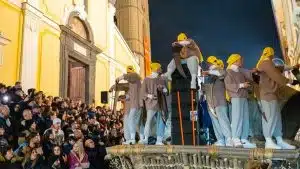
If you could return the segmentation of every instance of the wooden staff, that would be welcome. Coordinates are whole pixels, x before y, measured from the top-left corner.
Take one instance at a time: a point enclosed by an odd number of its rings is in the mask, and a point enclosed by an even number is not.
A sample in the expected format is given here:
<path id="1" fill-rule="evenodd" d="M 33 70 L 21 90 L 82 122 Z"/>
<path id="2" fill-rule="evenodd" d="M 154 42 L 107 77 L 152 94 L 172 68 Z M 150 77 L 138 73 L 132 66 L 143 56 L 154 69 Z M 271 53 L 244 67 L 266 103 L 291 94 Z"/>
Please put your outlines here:
<path id="1" fill-rule="evenodd" d="M 184 140 L 183 130 L 182 123 L 182 115 L 181 106 L 180 95 L 179 91 L 177 91 L 177 95 L 178 105 L 178 111 L 179 115 L 180 125 L 181 139 L 182 145 L 185 145 Z"/>
<path id="2" fill-rule="evenodd" d="M 194 93 L 192 89 L 191 91 L 191 97 L 192 111 L 192 133 L 193 145 L 195 146 L 196 145 L 195 140 L 195 129 L 194 131 L 195 127 L 194 114 Z"/>

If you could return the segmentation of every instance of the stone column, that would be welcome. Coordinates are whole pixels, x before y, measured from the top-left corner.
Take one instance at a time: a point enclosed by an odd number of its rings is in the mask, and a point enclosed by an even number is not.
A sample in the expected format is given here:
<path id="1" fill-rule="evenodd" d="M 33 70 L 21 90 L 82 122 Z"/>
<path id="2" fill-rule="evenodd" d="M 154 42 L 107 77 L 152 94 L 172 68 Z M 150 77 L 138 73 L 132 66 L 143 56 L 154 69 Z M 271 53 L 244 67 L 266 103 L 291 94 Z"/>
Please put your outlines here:
<path id="1" fill-rule="evenodd" d="M 114 39 L 115 29 L 114 17 L 115 15 L 116 9 L 114 5 L 115 2 L 110 0 L 108 3 L 108 44 L 109 42 L 108 47 L 109 45 L 108 53 L 109 57 L 115 59 L 115 43 Z M 110 78 L 110 86 L 114 85 L 115 83 L 116 76 L 115 72 L 116 66 L 115 68 L 115 63 L 110 61 L 109 63 L 110 67 L 109 66 Z M 110 96 L 111 100 L 110 100 L 111 102 L 113 98 L 111 97 Z"/>
<path id="2" fill-rule="evenodd" d="M 22 59 L 21 64 L 22 62 L 21 71 L 21 80 L 23 88 L 25 92 L 30 88 L 35 88 L 37 84 L 37 80 L 38 54 L 38 39 L 39 31 L 40 17 L 38 16 L 40 12 L 35 9 L 31 4 L 27 3 L 23 3 L 24 17 L 24 23 L 22 49 Z M 38 1 L 36 0 L 32 0 L 29 2 L 34 4 L 32 5 L 36 5 Z"/>

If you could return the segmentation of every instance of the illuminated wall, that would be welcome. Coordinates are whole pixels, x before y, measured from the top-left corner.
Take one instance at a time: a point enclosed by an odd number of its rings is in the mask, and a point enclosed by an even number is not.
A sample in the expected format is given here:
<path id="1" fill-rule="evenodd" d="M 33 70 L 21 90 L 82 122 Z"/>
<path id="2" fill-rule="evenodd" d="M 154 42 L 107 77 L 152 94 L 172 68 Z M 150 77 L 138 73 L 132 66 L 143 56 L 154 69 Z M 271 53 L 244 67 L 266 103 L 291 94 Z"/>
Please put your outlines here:
<path id="1" fill-rule="evenodd" d="M 68 25 L 69 16 L 73 12 L 78 13 L 81 20 L 86 20 L 90 25 L 93 36 L 93 43 L 101 52 L 96 56 L 95 83 L 95 101 L 98 106 L 100 103 L 100 92 L 108 90 L 113 83 L 116 77 L 125 72 L 127 65 L 134 65 L 138 71 L 140 70 L 139 66 L 135 60 L 133 54 L 113 21 L 115 10 L 114 5 L 107 0 L 93 0 L 89 1 L 81 0 L 32 0 L 28 1 L 24 0 L 0 0 L 0 9 L 3 19 L 0 20 L 0 31 L 4 37 L 11 41 L 2 48 L 3 54 L 3 63 L 0 67 L 0 81 L 11 86 L 18 80 L 22 81 L 22 84 L 25 91 L 29 88 L 34 88 L 44 91 L 47 95 L 51 95 L 55 96 L 59 95 L 61 76 L 60 67 L 62 63 L 61 60 L 61 25 Z"/>
<path id="2" fill-rule="evenodd" d="M 20 69 L 19 65 L 21 56 L 21 42 L 22 36 L 23 18 L 23 14 L 21 9 L 17 6 L 13 4 L 12 4 L 6 0 L 0 0 L 0 7 L 1 15 L 2 19 L 0 19 L 0 31 L 2 35 L 6 38 L 10 40 L 10 42 L 2 48 L 3 52 L 2 59 L 0 60 L 4 62 L 0 64 L 0 83 L 4 83 L 8 85 L 14 85 L 15 81 L 19 79 L 19 73 Z"/>

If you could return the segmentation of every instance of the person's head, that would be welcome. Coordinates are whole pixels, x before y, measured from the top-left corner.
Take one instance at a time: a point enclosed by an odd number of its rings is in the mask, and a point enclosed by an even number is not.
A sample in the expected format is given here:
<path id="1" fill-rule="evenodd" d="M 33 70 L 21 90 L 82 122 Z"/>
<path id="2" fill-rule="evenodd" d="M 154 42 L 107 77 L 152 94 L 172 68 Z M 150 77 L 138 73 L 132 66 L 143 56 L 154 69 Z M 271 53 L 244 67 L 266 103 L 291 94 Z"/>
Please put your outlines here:
<path id="1" fill-rule="evenodd" d="M 5 93 L 7 92 L 7 89 L 5 85 L 1 83 L 0 84 L 0 93 L 4 94 Z"/>
<path id="2" fill-rule="evenodd" d="M 14 107 L 14 112 L 19 112 L 20 110 L 20 105 L 18 104 L 17 103 Z"/>
<path id="3" fill-rule="evenodd" d="M 53 147 L 53 154 L 56 156 L 60 156 L 61 154 L 61 150 L 60 146 L 57 146 L 57 145 Z"/>
<path id="4" fill-rule="evenodd" d="M 220 59 L 218 59 L 217 62 L 218 67 L 222 68 L 223 70 L 224 68 L 224 64 L 222 60 Z"/>
<path id="5" fill-rule="evenodd" d="M 84 149 L 83 144 L 81 141 L 77 141 L 73 146 L 73 149 L 72 149 L 74 153 L 80 154 L 84 153 Z"/>
<path id="6" fill-rule="evenodd" d="M 271 47 L 268 47 L 264 48 L 261 56 L 256 66 L 258 69 L 259 64 L 263 61 L 268 59 L 272 60 L 274 57 L 274 49 Z"/>
<path id="7" fill-rule="evenodd" d="M 234 54 L 230 55 L 227 61 L 228 65 L 229 68 L 231 65 L 235 65 L 239 67 L 241 67 L 243 64 L 243 59 L 241 55 L 237 54 Z"/>
<path id="8" fill-rule="evenodd" d="M 26 108 L 23 112 L 23 116 L 24 120 L 31 120 L 32 118 L 32 114 L 31 110 L 27 109 Z"/>
<path id="9" fill-rule="evenodd" d="M 88 123 L 91 124 L 95 124 L 96 122 L 96 117 L 94 115 L 90 115 L 88 119 Z"/>
<path id="10" fill-rule="evenodd" d="M 79 140 L 83 138 L 83 134 L 81 130 L 80 129 L 76 129 L 74 132 L 74 137 L 77 139 L 75 140 Z"/>
<path id="11" fill-rule="evenodd" d="M 218 61 L 217 57 L 213 56 L 209 56 L 207 59 L 207 62 L 209 66 L 215 66 L 216 68 L 217 64 L 217 60 Z"/>
<path id="12" fill-rule="evenodd" d="M 31 129 L 35 131 L 37 128 L 37 124 L 34 122 L 33 122 L 30 127 Z"/>
<path id="13" fill-rule="evenodd" d="M 36 96 L 35 98 L 35 102 L 39 105 L 41 105 L 43 102 L 43 98 L 40 96 Z"/>
<path id="14" fill-rule="evenodd" d="M 4 118 L 8 118 L 9 116 L 9 111 L 10 113 L 8 106 L 4 105 L 0 105 L 0 113 Z"/>
<path id="15" fill-rule="evenodd" d="M 8 146 L 4 156 L 5 156 L 5 158 L 6 160 L 10 160 L 14 157 L 13 150 L 11 146 Z"/>
<path id="16" fill-rule="evenodd" d="M 35 116 L 35 114 L 39 114 L 41 112 L 41 108 L 38 104 L 34 104 L 36 105 L 33 105 L 32 110 L 32 112 Z"/>
<path id="17" fill-rule="evenodd" d="M 181 33 L 177 36 L 177 40 L 178 42 L 187 40 L 188 38 L 186 34 L 185 33 Z"/>
<path id="18" fill-rule="evenodd" d="M 70 145 L 74 145 L 76 142 L 76 138 L 73 136 L 69 136 L 68 141 L 68 142 Z"/>
<path id="19" fill-rule="evenodd" d="M 85 141 L 85 147 L 90 148 L 95 148 L 95 144 L 93 140 L 91 139 L 89 139 Z"/>
<path id="20" fill-rule="evenodd" d="M 3 126 L 0 126 L 0 136 L 3 136 L 5 134 L 5 130 Z"/>
<path id="21" fill-rule="evenodd" d="M 41 138 L 38 132 L 31 132 L 31 140 L 35 143 L 39 144 L 41 140 Z"/>
<path id="22" fill-rule="evenodd" d="M 150 68 L 151 66 L 151 71 L 154 72 L 161 74 L 162 73 L 162 69 L 161 64 L 157 62 L 153 62 L 152 64 L 151 62 Z"/>
<path id="23" fill-rule="evenodd" d="M 275 55 L 274 49 L 271 47 L 268 47 L 264 48 L 264 49 L 262 53 L 262 57 L 267 58 L 273 59 L 274 57 L 274 53 Z"/>
<path id="24" fill-rule="evenodd" d="M 38 155 L 37 149 L 35 147 L 31 152 L 30 156 L 30 160 L 33 161 L 37 159 Z"/>
<path id="25" fill-rule="evenodd" d="M 129 65 L 129 67 L 128 65 L 126 69 L 127 73 L 134 73 L 135 72 L 135 68 L 131 65 Z"/>
<path id="26" fill-rule="evenodd" d="M 57 118 L 57 113 L 54 111 L 50 111 L 49 115 L 51 120 L 53 120 Z"/>
<path id="27" fill-rule="evenodd" d="M 71 122 L 71 127 L 74 131 L 75 130 L 80 128 L 80 124 L 75 121 L 72 123 Z"/>
<path id="28" fill-rule="evenodd" d="M 19 89 L 23 88 L 22 87 L 21 82 L 17 81 L 15 84 L 14 88 Z"/>
<path id="29" fill-rule="evenodd" d="M 55 118 L 54 120 L 53 118 L 53 127 L 55 130 L 59 130 L 61 127 L 61 120 L 59 118 Z"/>

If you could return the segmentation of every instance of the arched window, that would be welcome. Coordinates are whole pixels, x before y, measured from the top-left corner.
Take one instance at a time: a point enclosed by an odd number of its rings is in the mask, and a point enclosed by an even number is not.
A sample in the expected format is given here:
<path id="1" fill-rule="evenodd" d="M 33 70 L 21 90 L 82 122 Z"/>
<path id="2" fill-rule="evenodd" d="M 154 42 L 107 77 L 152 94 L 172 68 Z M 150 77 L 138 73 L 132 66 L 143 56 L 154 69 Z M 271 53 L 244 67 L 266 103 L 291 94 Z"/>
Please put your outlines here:
<path id="1" fill-rule="evenodd" d="M 69 23 L 69 27 L 70 26 L 72 31 L 79 35 L 83 38 L 88 40 L 88 34 L 86 30 L 86 28 L 82 21 L 81 22 L 80 18 L 76 17 L 75 17 L 71 18 L 71 19 Z"/>

